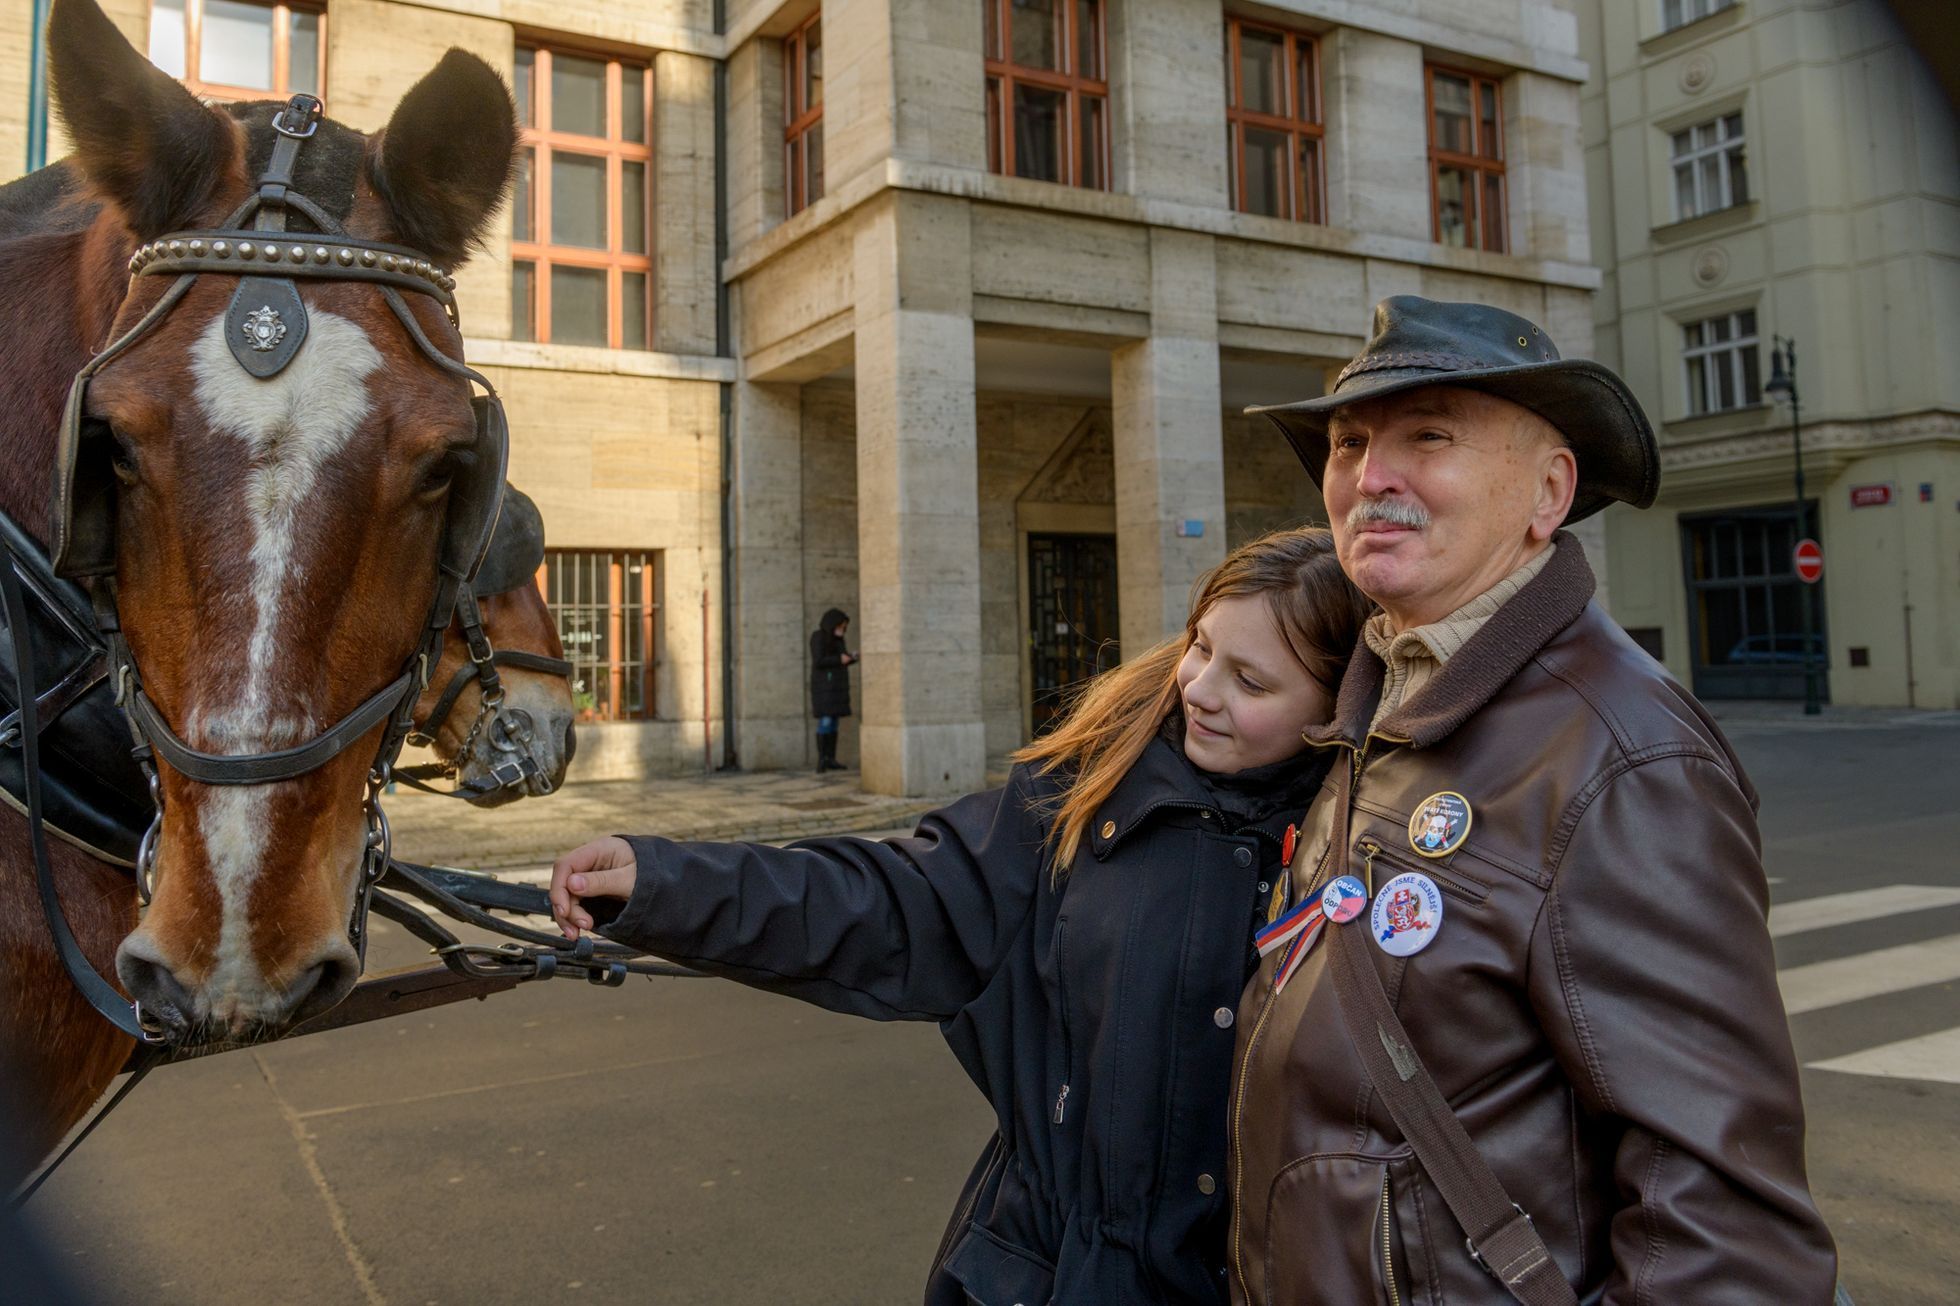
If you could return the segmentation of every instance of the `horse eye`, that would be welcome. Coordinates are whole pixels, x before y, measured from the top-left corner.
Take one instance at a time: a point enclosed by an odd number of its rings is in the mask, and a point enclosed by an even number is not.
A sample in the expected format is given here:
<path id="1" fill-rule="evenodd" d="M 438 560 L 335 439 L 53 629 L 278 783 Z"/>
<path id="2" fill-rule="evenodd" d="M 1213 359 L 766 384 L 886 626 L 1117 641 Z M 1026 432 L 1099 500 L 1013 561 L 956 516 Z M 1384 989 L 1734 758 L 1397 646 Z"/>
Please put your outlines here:
<path id="1" fill-rule="evenodd" d="M 454 448 L 444 454 L 424 477 L 419 488 L 422 494 L 433 495 L 448 489 L 457 476 L 474 464 L 476 455 L 468 448 Z"/>
<path id="2" fill-rule="evenodd" d="M 140 472 L 134 455 L 127 447 L 118 442 L 111 456 L 113 469 L 118 478 L 127 484 L 134 485 L 140 478 Z"/>

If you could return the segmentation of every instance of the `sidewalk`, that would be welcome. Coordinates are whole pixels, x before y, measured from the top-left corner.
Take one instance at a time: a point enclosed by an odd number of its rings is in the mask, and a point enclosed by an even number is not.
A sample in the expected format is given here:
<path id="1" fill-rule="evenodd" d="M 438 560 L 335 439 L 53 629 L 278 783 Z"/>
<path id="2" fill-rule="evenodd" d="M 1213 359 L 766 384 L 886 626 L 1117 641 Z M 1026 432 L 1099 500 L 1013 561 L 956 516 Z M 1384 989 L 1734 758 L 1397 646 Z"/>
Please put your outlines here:
<path id="1" fill-rule="evenodd" d="M 1818 715 L 1806 716 L 1801 700 L 1706 700 L 1703 704 L 1728 735 L 1785 729 L 1864 730 L 1909 727 L 1952 727 L 1960 724 L 1960 712 L 1952 709 L 1910 709 L 1902 707 L 1854 707 L 1823 704 Z"/>
<path id="2" fill-rule="evenodd" d="M 819 776 L 798 770 L 607 782 L 573 783 L 545 798 L 530 797 L 493 809 L 480 809 L 463 802 L 402 788 L 385 798 L 395 853 L 406 860 L 476 869 L 536 868 L 592 838 L 607 834 L 650 833 L 680 839 L 774 842 L 824 834 L 908 828 L 922 815 L 948 800 L 863 793 L 855 770 Z"/>

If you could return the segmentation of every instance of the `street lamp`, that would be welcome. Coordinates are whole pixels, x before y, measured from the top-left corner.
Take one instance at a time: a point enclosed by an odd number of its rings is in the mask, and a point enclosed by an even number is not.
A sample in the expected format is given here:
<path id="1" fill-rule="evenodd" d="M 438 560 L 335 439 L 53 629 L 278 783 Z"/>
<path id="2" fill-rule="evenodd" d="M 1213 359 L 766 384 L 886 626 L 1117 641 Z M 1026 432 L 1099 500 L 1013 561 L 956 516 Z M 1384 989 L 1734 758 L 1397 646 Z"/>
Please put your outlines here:
<path id="1" fill-rule="evenodd" d="M 1793 338 L 1772 335 L 1771 377 L 1764 387 L 1767 394 L 1789 401 L 1792 413 L 1795 495 L 1793 544 L 1808 537 L 1808 529 L 1801 439 L 1800 400 L 1796 377 L 1797 362 Z M 1803 623 L 1801 655 L 1805 686 L 1804 714 L 1817 715 L 1821 711 L 1818 675 L 1814 646 L 1816 642 L 1813 585 L 1800 580 L 1802 619 Z"/>

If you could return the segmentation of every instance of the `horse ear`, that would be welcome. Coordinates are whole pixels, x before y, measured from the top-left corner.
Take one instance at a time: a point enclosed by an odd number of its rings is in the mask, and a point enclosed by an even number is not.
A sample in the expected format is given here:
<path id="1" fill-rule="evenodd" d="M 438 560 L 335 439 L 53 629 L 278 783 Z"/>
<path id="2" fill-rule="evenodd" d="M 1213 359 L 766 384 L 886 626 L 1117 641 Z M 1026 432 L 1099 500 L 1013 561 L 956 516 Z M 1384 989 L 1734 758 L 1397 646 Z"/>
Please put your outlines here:
<path id="1" fill-rule="evenodd" d="M 451 270 L 465 261 L 510 187 L 514 171 L 517 136 L 513 101 L 503 81 L 483 60 L 454 47 L 402 99 L 381 136 L 378 155 L 372 155 L 371 181 L 390 207 L 400 239 Z"/>
<path id="2" fill-rule="evenodd" d="M 139 241 L 193 223 L 207 203 L 237 148 L 231 124 L 137 52 L 94 0 L 56 0 L 48 24 L 48 62 L 54 102 L 75 143 L 79 166 L 107 202 L 115 206 Z"/>

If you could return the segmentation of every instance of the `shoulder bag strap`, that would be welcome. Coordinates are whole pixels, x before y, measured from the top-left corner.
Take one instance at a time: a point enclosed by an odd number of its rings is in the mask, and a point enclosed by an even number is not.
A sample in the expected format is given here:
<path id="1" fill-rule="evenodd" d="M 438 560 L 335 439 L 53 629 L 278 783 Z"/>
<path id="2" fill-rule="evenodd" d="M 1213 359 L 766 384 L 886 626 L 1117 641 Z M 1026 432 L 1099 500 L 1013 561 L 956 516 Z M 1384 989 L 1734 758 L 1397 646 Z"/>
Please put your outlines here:
<path id="1" fill-rule="evenodd" d="M 1378 1095 L 1463 1231 L 1469 1255 L 1525 1306 L 1577 1306 L 1577 1296 L 1524 1211 L 1509 1196 L 1423 1065 L 1389 1000 L 1372 958 L 1366 955 L 1365 928 L 1334 928 L 1328 961 L 1344 1025 Z M 1340 849 L 1348 846 L 1348 801 L 1342 802 Z M 1347 776 L 1342 799 L 1351 800 L 1352 773 Z"/>

